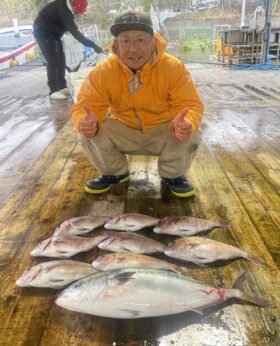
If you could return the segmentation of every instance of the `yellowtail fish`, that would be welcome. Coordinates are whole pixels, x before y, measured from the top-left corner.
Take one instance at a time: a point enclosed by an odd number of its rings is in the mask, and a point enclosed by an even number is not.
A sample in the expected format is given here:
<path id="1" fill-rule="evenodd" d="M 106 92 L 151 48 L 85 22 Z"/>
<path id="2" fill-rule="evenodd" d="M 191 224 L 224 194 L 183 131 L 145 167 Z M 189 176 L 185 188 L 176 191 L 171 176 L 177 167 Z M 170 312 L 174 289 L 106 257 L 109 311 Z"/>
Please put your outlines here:
<path id="1" fill-rule="evenodd" d="M 92 275 L 73 284 L 61 292 L 56 300 L 56 304 L 66 309 L 79 312 L 103 317 L 133 319 L 137 318 L 150 317 L 169 315 L 190 311 L 202 313 L 203 309 L 209 306 L 215 305 L 232 298 L 236 298 L 254 304 L 265 307 L 275 307 L 275 304 L 263 298 L 245 293 L 234 285 L 233 288 L 224 288 L 214 287 L 202 282 L 197 281 L 189 277 L 168 271 L 143 268 L 125 268 L 107 272 L 103 272 Z"/>

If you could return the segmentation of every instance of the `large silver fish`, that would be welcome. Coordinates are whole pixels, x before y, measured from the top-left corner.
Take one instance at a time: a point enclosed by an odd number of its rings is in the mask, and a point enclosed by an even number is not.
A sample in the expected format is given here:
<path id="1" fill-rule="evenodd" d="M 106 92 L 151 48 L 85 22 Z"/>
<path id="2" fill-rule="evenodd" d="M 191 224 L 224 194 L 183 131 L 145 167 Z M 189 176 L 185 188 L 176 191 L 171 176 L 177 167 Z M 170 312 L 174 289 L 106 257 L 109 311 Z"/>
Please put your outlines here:
<path id="1" fill-rule="evenodd" d="M 127 214 L 123 214 L 115 216 L 108 222 L 103 226 L 107 229 L 110 229 L 128 231 L 137 231 L 143 228 L 153 226 L 161 219 L 159 219 L 151 216 L 133 213 L 125 213 Z"/>
<path id="2" fill-rule="evenodd" d="M 89 264 L 77 261 L 67 260 L 54 260 L 52 261 L 45 262 L 34 266 L 25 271 L 16 282 L 16 285 L 20 287 L 45 287 L 58 289 L 66 286 L 75 281 L 88 276 L 97 272 L 98 271 Z"/>
<path id="3" fill-rule="evenodd" d="M 232 298 L 237 298 L 260 306 L 269 307 L 274 307 L 275 305 L 267 300 L 259 297 L 250 295 L 236 288 L 217 288 L 182 275 L 163 270 L 132 268 L 126 268 L 108 272 L 98 273 L 74 283 L 63 291 L 56 300 L 56 304 L 62 307 L 70 310 L 99 316 L 115 318 L 138 318 L 159 316 L 175 314 L 190 310 L 196 312 L 202 313 L 203 309 L 209 306 L 214 305 Z"/>
<path id="4" fill-rule="evenodd" d="M 53 235 L 53 236 L 64 235 L 62 236 L 76 235 L 85 234 L 90 232 L 98 227 L 103 225 L 111 219 L 111 217 L 103 216 L 81 216 L 66 221 L 61 224 L 61 225 L 57 227 Z"/>
<path id="5" fill-rule="evenodd" d="M 41 242 L 31 251 L 31 255 L 34 256 L 57 257 L 60 258 L 68 258 L 78 253 L 88 251 L 94 247 L 100 242 L 110 235 L 110 231 L 102 231 L 92 237 L 68 236 L 70 237 L 59 236 L 53 237 L 46 239 Z"/>
<path id="6" fill-rule="evenodd" d="M 217 228 L 229 227 L 229 221 L 215 221 L 204 219 L 197 218 L 186 216 L 179 217 L 175 217 L 169 216 L 171 217 L 166 217 L 159 221 L 159 223 L 154 227 L 153 231 L 156 233 L 161 233 L 182 236 L 190 236 L 202 232 L 211 230 Z"/>
<path id="7" fill-rule="evenodd" d="M 109 236 L 98 244 L 98 248 L 104 250 L 108 250 L 114 252 L 132 252 L 140 254 L 148 254 L 152 253 L 163 252 L 165 248 L 165 245 L 155 240 L 148 237 L 144 236 L 131 232 L 115 232 L 110 236 Z"/>
<path id="8" fill-rule="evenodd" d="M 249 261 L 256 264 L 265 264 L 265 261 L 261 258 L 233 246 L 220 242 L 206 238 L 197 237 L 193 236 L 193 237 L 180 238 L 168 244 L 164 252 L 165 255 L 178 259 L 195 263 L 201 265 L 219 260 L 224 260 L 238 258 L 244 258 Z"/>
<path id="9" fill-rule="evenodd" d="M 169 262 L 149 256 L 139 254 L 131 253 L 111 253 L 113 254 L 108 254 L 100 256 L 92 262 L 92 266 L 97 270 L 107 271 L 124 268 L 130 267 L 139 268 L 149 268 L 167 270 L 179 273 L 185 274 L 188 270 L 185 268 Z"/>

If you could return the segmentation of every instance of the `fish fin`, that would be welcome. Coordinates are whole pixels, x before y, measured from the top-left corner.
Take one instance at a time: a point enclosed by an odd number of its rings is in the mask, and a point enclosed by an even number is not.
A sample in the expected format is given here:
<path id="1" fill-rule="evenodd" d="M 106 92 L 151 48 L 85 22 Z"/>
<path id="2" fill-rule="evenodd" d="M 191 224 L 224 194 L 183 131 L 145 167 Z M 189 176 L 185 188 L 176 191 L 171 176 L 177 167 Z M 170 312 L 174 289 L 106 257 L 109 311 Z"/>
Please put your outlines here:
<path id="1" fill-rule="evenodd" d="M 78 231 L 79 233 L 77 234 L 81 234 L 88 233 L 96 228 L 79 228 Z M 97 225 L 96 229 L 98 227 Z"/>
<path id="2" fill-rule="evenodd" d="M 265 260 L 260 257 L 257 256 L 253 254 L 249 253 L 250 254 L 247 254 L 245 258 L 252 263 L 260 265 L 266 265 L 266 264 Z"/>
<path id="3" fill-rule="evenodd" d="M 50 282 L 53 283 L 60 283 L 65 282 L 65 279 L 60 279 L 56 278 L 58 279 L 51 279 Z"/>
<path id="4" fill-rule="evenodd" d="M 228 228 L 232 225 L 231 224 L 229 220 L 223 220 L 219 222 L 218 225 L 219 228 Z"/>
<path id="5" fill-rule="evenodd" d="M 128 253 L 126 252 L 132 253 L 131 249 L 127 247 L 126 247 L 123 245 L 121 245 L 120 248 L 121 252 L 123 252 Z"/>
<path id="6" fill-rule="evenodd" d="M 130 228 L 136 227 L 135 226 L 135 224 L 130 224 L 126 223 L 125 225 Z"/>
<path id="7" fill-rule="evenodd" d="M 183 238 L 188 237 L 192 235 L 192 232 L 190 235 L 190 231 L 182 228 L 179 229 L 180 233 L 181 234 L 176 234 L 177 236 Z"/>
<path id="8" fill-rule="evenodd" d="M 120 273 L 113 276 L 113 279 L 116 280 L 119 285 L 125 284 L 128 281 L 134 277 L 132 276 L 136 273 L 134 272 L 123 272 L 125 273 Z"/>
<path id="9" fill-rule="evenodd" d="M 253 295 L 248 294 L 242 291 L 237 289 L 238 290 L 233 290 L 234 292 L 233 297 L 243 300 L 258 306 L 270 308 L 276 307 L 276 305 L 275 303 L 268 300 L 266 298 L 260 297 Z"/>
<path id="10" fill-rule="evenodd" d="M 192 262 L 199 266 L 203 268 L 206 268 L 208 266 L 200 262 L 194 262 L 196 261 Z"/>
<path id="11" fill-rule="evenodd" d="M 191 261 L 197 265 L 201 266 L 202 267 L 206 267 L 205 263 L 207 264 L 209 260 L 208 258 L 204 257 L 195 257 L 197 258 L 193 261 Z"/>
<path id="12" fill-rule="evenodd" d="M 61 250 L 58 250 L 56 251 L 57 255 L 52 257 L 64 258 L 66 259 L 70 257 L 75 255 L 76 254 L 70 255 L 69 252 Z"/>
<path id="13" fill-rule="evenodd" d="M 234 281 L 232 285 L 232 289 L 233 288 L 237 289 L 241 287 L 242 285 L 246 280 L 246 274 L 244 271 L 242 274 L 237 277 Z"/>
<path id="14" fill-rule="evenodd" d="M 140 315 L 139 311 L 135 310 L 125 309 L 121 309 L 121 311 L 122 311 L 129 314 L 130 316 L 127 318 L 136 318 L 140 316 Z"/>
<path id="15" fill-rule="evenodd" d="M 194 308 L 188 307 L 186 304 L 185 308 L 186 306 L 186 311 L 190 311 L 203 315 L 203 311 L 202 308 Z"/>

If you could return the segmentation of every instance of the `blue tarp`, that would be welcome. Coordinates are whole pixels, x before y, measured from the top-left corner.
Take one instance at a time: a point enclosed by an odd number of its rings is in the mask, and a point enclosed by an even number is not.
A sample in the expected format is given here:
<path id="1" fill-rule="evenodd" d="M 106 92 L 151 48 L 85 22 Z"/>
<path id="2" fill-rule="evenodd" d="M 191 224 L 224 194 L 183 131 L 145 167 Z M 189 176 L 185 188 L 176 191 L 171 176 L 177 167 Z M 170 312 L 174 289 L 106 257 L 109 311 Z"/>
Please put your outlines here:
<path id="1" fill-rule="evenodd" d="M 273 64 L 269 62 L 262 64 L 240 64 L 232 65 L 231 64 L 230 69 L 251 69 L 268 70 L 279 70 L 280 72 L 280 65 Z"/>

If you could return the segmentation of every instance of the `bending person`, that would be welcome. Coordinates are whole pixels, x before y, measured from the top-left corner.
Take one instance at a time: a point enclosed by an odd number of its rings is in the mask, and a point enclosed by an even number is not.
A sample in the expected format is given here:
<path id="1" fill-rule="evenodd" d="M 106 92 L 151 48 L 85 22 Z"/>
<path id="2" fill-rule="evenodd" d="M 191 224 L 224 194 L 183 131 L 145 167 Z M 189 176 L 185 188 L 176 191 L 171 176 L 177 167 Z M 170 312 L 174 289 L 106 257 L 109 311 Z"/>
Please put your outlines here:
<path id="1" fill-rule="evenodd" d="M 65 71 L 66 67 L 65 56 L 63 49 L 61 38 L 66 31 L 69 31 L 73 36 L 73 37 L 87 47 L 91 47 L 98 53 L 102 52 L 102 49 L 91 40 L 86 38 L 79 30 L 75 22 L 75 14 L 85 14 L 87 9 L 88 4 L 88 0 L 55 0 L 44 7 L 39 13 L 34 22 L 33 28 L 34 36 L 39 47 L 47 62 L 47 74 L 48 84 L 50 91 L 50 97 L 53 99 L 66 99 L 69 93 L 66 86 Z"/>

